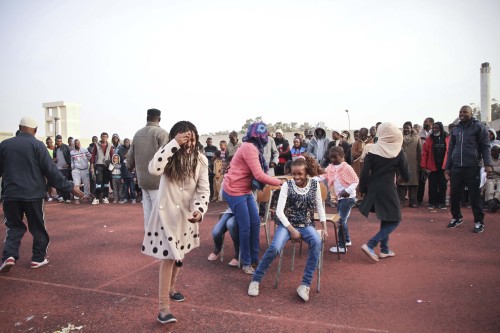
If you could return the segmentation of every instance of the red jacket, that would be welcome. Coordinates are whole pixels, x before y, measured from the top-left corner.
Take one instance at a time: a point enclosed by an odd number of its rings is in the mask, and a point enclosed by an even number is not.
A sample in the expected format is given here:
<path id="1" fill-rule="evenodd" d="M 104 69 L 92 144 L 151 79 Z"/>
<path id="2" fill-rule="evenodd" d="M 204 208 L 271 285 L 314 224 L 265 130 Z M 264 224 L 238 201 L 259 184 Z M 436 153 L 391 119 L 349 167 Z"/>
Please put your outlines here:
<path id="1" fill-rule="evenodd" d="M 436 165 L 434 158 L 433 147 L 433 141 L 431 135 L 425 140 L 422 148 L 421 167 L 429 170 L 432 172 L 438 171 Z M 446 146 L 446 150 L 442 166 L 443 171 L 446 165 L 447 159 L 448 151 L 450 136 L 448 135 L 445 139 Z"/>

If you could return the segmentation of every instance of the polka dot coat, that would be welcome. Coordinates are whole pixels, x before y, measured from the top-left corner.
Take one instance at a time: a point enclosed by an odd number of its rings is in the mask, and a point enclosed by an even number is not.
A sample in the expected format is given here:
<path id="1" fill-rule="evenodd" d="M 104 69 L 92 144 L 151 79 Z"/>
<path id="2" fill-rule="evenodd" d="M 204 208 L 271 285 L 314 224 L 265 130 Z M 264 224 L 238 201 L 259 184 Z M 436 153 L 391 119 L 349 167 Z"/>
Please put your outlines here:
<path id="1" fill-rule="evenodd" d="M 209 188 L 207 158 L 203 155 L 199 154 L 199 160 L 194 179 L 190 178 L 180 182 L 169 179 L 162 173 L 169 159 L 180 147 L 175 139 L 158 150 L 149 164 L 149 172 L 154 175 L 161 175 L 160 183 L 157 198 L 153 205 L 152 212 L 142 245 L 142 253 L 160 259 L 173 259 L 179 261 L 183 260 L 184 255 L 200 245 L 199 230 L 198 223 L 191 223 L 187 220 L 192 216 L 193 211 L 199 211 L 203 217 L 207 210 L 210 192 Z"/>

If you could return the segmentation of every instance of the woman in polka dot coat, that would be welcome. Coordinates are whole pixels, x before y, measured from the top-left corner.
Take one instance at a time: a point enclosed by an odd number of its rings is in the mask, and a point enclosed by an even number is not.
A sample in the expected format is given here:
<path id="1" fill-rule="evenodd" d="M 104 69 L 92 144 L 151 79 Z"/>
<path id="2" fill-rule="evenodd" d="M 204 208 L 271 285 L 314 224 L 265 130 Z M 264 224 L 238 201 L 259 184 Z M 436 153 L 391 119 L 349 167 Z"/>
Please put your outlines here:
<path id="1" fill-rule="evenodd" d="M 196 128 L 191 122 L 181 121 L 174 125 L 169 134 L 169 142 L 158 150 L 149 164 L 149 172 L 154 175 L 161 175 L 160 185 L 157 198 L 154 203 L 148 227 L 145 233 L 142 249 L 143 253 L 161 260 L 159 276 L 159 308 L 160 312 L 157 319 L 162 323 L 175 322 L 175 317 L 170 313 L 169 304 L 169 299 L 176 301 L 184 301 L 184 296 L 175 289 L 175 283 L 178 272 L 185 255 L 200 244 L 198 222 L 200 222 L 206 212 L 210 194 L 208 176 L 208 160 L 197 148 L 199 138 Z"/>

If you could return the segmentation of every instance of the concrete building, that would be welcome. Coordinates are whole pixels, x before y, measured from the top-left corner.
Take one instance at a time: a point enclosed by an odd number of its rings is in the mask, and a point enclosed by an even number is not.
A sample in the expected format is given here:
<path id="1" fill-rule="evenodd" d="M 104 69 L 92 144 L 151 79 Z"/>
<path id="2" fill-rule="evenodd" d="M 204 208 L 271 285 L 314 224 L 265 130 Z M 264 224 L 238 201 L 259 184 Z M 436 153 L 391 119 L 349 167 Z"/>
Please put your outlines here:
<path id="1" fill-rule="evenodd" d="M 70 136 L 76 138 L 80 138 L 80 112 L 81 106 L 77 104 L 60 101 L 60 102 L 43 103 L 42 106 L 44 108 L 45 120 L 45 135 L 53 137 L 59 134 L 62 136 L 64 142 Z"/>
<path id="2" fill-rule="evenodd" d="M 481 120 L 490 123 L 492 119 L 491 116 L 492 112 L 491 111 L 491 97 L 490 84 L 491 68 L 487 62 L 481 64 L 480 75 L 480 86 L 481 102 L 480 106 L 481 112 Z"/>

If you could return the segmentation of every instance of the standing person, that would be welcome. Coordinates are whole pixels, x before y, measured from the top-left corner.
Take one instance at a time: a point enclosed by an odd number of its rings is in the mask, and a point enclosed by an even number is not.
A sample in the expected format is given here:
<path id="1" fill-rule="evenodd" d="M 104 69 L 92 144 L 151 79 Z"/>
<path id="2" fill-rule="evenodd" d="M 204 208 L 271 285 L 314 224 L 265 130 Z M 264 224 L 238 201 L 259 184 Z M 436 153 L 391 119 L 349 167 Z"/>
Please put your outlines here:
<path id="1" fill-rule="evenodd" d="M 49 156 L 52 160 L 54 156 L 54 151 L 55 147 L 53 143 L 53 141 L 51 137 L 47 137 L 46 140 L 46 144 L 49 155 Z M 48 202 L 52 202 L 55 196 L 56 197 L 57 197 L 57 193 L 56 189 L 52 187 L 48 187 L 47 200 Z"/>
<path id="2" fill-rule="evenodd" d="M 344 161 L 350 164 L 351 156 L 351 147 L 348 142 L 344 139 L 344 135 L 341 131 L 337 130 L 333 130 L 332 133 L 332 140 L 328 145 L 328 149 L 325 153 L 325 163 L 330 164 L 330 149 L 335 146 L 339 146 L 343 148 L 344 154 Z"/>
<path id="3" fill-rule="evenodd" d="M 421 168 L 421 161 L 422 151 L 420 139 L 417 133 L 413 130 L 411 122 L 408 121 L 403 124 L 403 139 L 402 148 L 409 168 L 410 178 L 406 181 L 398 176 L 396 184 L 397 184 L 399 197 L 402 208 L 405 203 L 405 198 L 407 194 L 409 201 L 408 207 L 412 208 L 418 208 L 417 199 L 417 193 L 419 181 L 419 172 Z"/>
<path id="4" fill-rule="evenodd" d="M 207 211 L 210 192 L 208 178 L 208 160 L 197 148 L 199 137 L 196 127 L 188 121 L 180 121 L 173 126 L 170 132 L 168 144 L 159 148 L 149 164 L 149 172 L 154 175 L 161 176 L 157 198 L 154 203 L 149 223 L 147 227 L 142 248 L 143 253 L 160 260 L 159 283 L 159 312 L 157 320 L 162 323 L 177 322 L 169 307 L 169 299 L 179 302 L 184 301 L 185 297 L 176 288 L 175 283 L 185 255 L 195 248 L 199 247 L 200 239 L 198 222 L 201 222 L 204 215 Z"/>
<path id="5" fill-rule="evenodd" d="M 227 143 L 225 140 L 221 140 L 219 144 L 219 146 L 221 154 L 221 158 L 223 165 L 223 170 L 226 170 L 229 164 L 229 162 L 227 159 Z"/>
<path id="6" fill-rule="evenodd" d="M 417 201 L 419 205 L 422 203 L 425 191 L 425 185 L 427 181 L 427 177 L 428 175 L 426 171 L 420 168 L 419 173 L 419 180 L 417 196 Z M 427 138 L 431 133 L 434 122 L 434 118 L 429 117 L 424 120 L 423 124 L 423 128 L 418 132 L 420 137 L 422 146 L 423 146 Z"/>
<path id="7" fill-rule="evenodd" d="M 110 170 L 112 183 L 114 190 L 114 199 L 113 203 L 117 203 L 124 198 L 122 189 L 123 185 L 122 175 L 121 173 L 122 165 L 119 154 L 113 154 L 111 163 L 108 169 Z"/>
<path id="8" fill-rule="evenodd" d="M 74 138 L 70 136 L 69 138 L 68 136 L 68 144 L 70 151 L 74 149 Z"/>
<path id="9" fill-rule="evenodd" d="M 125 138 L 122 146 L 118 154 L 119 154 L 121 163 L 121 168 L 122 186 L 123 184 L 122 191 L 122 199 L 119 203 L 126 203 L 130 199 L 132 204 L 136 204 L 136 194 L 134 176 L 133 172 L 129 171 L 128 168 L 127 160 L 126 160 L 128 152 L 130 148 L 130 139 Z"/>
<path id="10" fill-rule="evenodd" d="M 93 205 L 99 204 L 99 200 L 102 193 L 102 201 L 104 204 L 108 204 L 109 188 L 111 180 L 111 173 L 108 168 L 111 163 L 111 158 L 114 154 L 113 146 L 108 143 L 108 134 L 104 131 L 101 135 L 101 140 L 95 144 L 90 161 L 91 165 L 90 170 L 91 174 L 95 172 L 96 184 L 95 196 L 92 202 Z"/>
<path id="11" fill-rule="evenodd" d="M 88 198 L 90 194 L 89 164 L 89 160 L 91 156 L 86 148 L 82 148 L 79 140 L 75 138 L 74 143 L 74 149 L 70 152 L 71 160 L 71 168 L 72 178 L 75 186 L 79 186 L 83 185 L 84 189 L 84 197 Z M 83 199 L 78 197 L 74 197 L 75 200 L 75 204 L 80 204 L 80 199 Z"/>
<path id="12" fill-rule="evenodd" d="M 148 164 L 160 147 L 164 146 L 168 141 L 168 133 L 160 127 L 161 115 L 161 111 L 156 109 L 149 109 L 147 112 L 147 121 L 146 126 L 137 131 L 133 138 L 131 146 L 127 154 L 127 164 L 130 171 L 135 168 L 138 184 L 142 191 L 142 200 L 144 216 L 144 228 L 146 229 L 149 221 L 153 204 L 155 202 L 159 187 L 160 179 L 160 175 L 151 175 L 148 170 Z"/>
<path id="13" fill-rule="evenodd" d="M 281 181 L 266 174 L 268 167 L 263 156 L 263 148 L 267 143 L 269 139 L 268 132 L 265 123 L 261 122 L 255 122 L 248 127 L 247 134 L 243 139 L 243 143 L 234 156 L 232 160 L 227 174 L 225 175 L 223 185 L 223 197 L 235 215 L 239 230 L 240 248 L 241 259 L 243 267 L 243 271 L 247 274 L 253 274 L 255 269 L 250 265 L 258 263 L 260 223 L 260 219 L 256 202 L 252 192 L 252 184 L 260 183 L 259 187 L 263 188 L 263 184 L 267 184 L 277 186 L 281 185 Z"/>
<path id="14" fill-rule="evenodd" d="M 229 142 L 227 145 L 226 149 L 227 153 L 226 158 L 228 162 L 230 162 L 234 156 L 237 150 L 241 145 L 241 143 L 238 139 L 238 134 L 236 131 L 232 131 L 229 135 Z"/>
<path id="15" fill-rule="evenodd" d="M 29 231 L 33 237 L 31 268 L 35 269 L 44 266 L 49 262 L 46 256 L 49 243 L 49 237 L 45 225 L 44 199 L 46 194 L 47 184 L 65 192 L 71 192 L 77 196 L 83 196 L 83 192 L 59 172 L 49 155 L 47 149 L 44 144 L 35 138 L 38 126 L 35 120 L 29 117 L 23 117 L 19 124 L 20 133 L 15 137 L 0 142 L 0 176 L 3 180 L 2 195 L 3 202 L 4 222 L 7 229 L 2 256 L 2 264 L 0 268 L 0 273 L 6 273 L 13 267 L 20 258 L 19 251 L 21 241 L 27 229 L 22 217 L 26 216 Z"/>
<path id="16" fill-rule="evenodd" d="M 120 138 L 118 134 L 116 133 L 115 132 L 112 136 L 112 140 L 111 141 L 113 148 L 114 151 L 117 155 L 122 146 Z"/>
<path id="17" fill-rule="evenodd" d="M 319 182 L 311 177 L 319 176 L 323 171 L 316 160 L 312 156 L 307 155 L 292 161 L 292 178 L 284 183 L 281 188 L 276 211 L 278 227 L 275 232 L 272 242 L 268 248 L 254 273 L 248 289 L 248 296 L 259 296 L 259 284 L 276 256 L 279 255 L 288 240 L 297 241 L 301 239 L 309 245 L 309 253 L 302 280 L 297 290 L 297 294 L 306 303 L 309 299 L 310 285 L 319 260 L 322 243 L 322 239 L 327 237 L 326 218 Z M 314 210 L 317 210 L 322 226 L 322 238 L 314 227 Z"/>
<path id="18" fill-rule="evenodd" d="M 215 202 L 220 202 L 222 201 L 220 195 L 222 184 L 224 174 L 223 163 L 221 157 L 221 153 L 218 149 L 215 153 L 214 157 L 213 166 L 214 170 L 213 193 L 213 197 L 211 197 L 211 200 Z"/>
<path id="19" fill-rule="evenodd" d="M 274 140 L 279 154 L 278 159 L 278 164 L 275 168 L 275 175 L 278 176 L 284 175 L 284 166 L 287 161 L 291 160 L 290 147 L 288 140 L 284 139 L 283 132 L 280 128 L 275 132 L 275 136 Z"/>
<path id="20" fill-rule="evenodd" d="M 485 200 L 489 211 L 495 211 L 496 206 L 500 203 L 500 157 L 499 159 L 500 151 L 500 145 L 494 145 L 491 149 L 492 168 L 493 172 L 489 173 L 486 180 L 485 187 Z"/>
<path id="21" fill-rule="evenodd" d="M 447 153 L 450 137 L 444 130 L 444 128 L 441 122 L 437 122 L 433 124 L 433 130 L 431 135 L 426 140 L 422 150 L 421 167 L 428 173 L 428 187 L 429 207 L 435 207 L 441 209 L 446 209 L 446 200 L 447 182 L 444 175 L 444 170 L 446 165 Z"/>
<path id="22" fill-rule="evenodd" d="M 330 252 L 336 253 L 338 252 L 343 253 L 347 252 L 347 247 L 352 245 L 347 223 L 351 210 L 354 205 L 356 196 L 356 189 L 359 183 L 359 179 L 353 168 L 345 161 L 344 149 L 340 146 L 334 146 L 329 150 L 331 164 L 327 167 L 323 176 L 327 181 L 328 186 L 336 196 L 337 204 L 337 212 L 340 217 L 340 223 L 338 226 L 338 230 L 339 240 L 337 245 L 330 248 Z"/>
<path id="23" fill-rule="evenodd" d="M 304 139 L 302 143 L 302 146 L 307 150 L 309 142 L 313 139 L 314 135 L 314 130 L 312 129 L 305 129 L 304 132 Z"/>
<path id="24" fill-rule="evenodd" d="M 293 161 L 304 154 L 306 152 L 306 148 L 302 146 L 302 143 L 300 139 L 296 137 L 293 141 L 293 145 L 291 149 L 290 148 L 290 152 L 292 160 Z"/>
<path id="25" fill-rule="evenodd" d="M 90 168 L 91 164 L 89 162 L 89 168 L 90 188 L 90 197 L 94 197 L 93 196 L 95 192 L 96 183 L 95 180 L 95 174 L 92 172 L 90 172 Z M 96 136 L 92 136 L 92 141 L 89 145 L 87 149 L 90 155 L 94 148 L 94 147 L 98 140 L 98 137 Z"/>
<path id="26" fill-rule="evenodd" d="M 404 153 L 402 149 L 403 136 L 400 130 L 395 124 L 389 123 L 383 123 L 379 126 L 377 143 L 372 145 L 370 151 L 366 156 L 360 178 L 359 189 L 365 196 L 358 210 L 367 218 L 370 212 L 376 212 L 377 218 L 381 220 L 380 231 L 370 239 L 367 243 L 362 245 L 362 251 L 369 256 L 372 260 L 377 261 L 381 258 L 393 257 L 395 254 L 389 247 L 389 235 L 396 229 L 400 222 L 401 218 L 401 210 L 397 190 L 394 181 L 397 171 L 403 180 L 408 181 L 410 176 Z M 380 255 L 377 255 L 373 250 L 380 242 Z"/>
<path id="27" fill-rule="evenodd" d="M 359 129 L 358 135 L 358 139 L 352 144 L 351 149 L 351 156 L 352 162 L 351 164 L 358 177 L 360 177 L 361 171 L 363 164 L 362 159 L 362 155 L 366 145 L 373 144 L 373 140 L 368 137 L 368 129 L 363 127 Z M 356 201 L 358 204 L 362 199 L 362 195 L 359 190 L 357 190 Z M 356 139 L 356 131 L 354 131 L 354 136 Z"/>
<path id="28" fill-rule="evenodd" d="M 307 153 L 314 157 L 322 167 L 326 167 L 327 163 L 325 160 L 325 154 L 328 150 L 328 144 L 330 143 L 330 139 L 326 135 L 326 131 L 321 127 L 317 127 L 314 132 L 314 136 L 308 144 Z"/>
<path id="29" fill-rule="evenodd" d="M 490 149 L 495 145 L 500 145 L 500 140 L 497 140 L 497 138 L 495 130 L 491 128 L 489 128 L 488 131 L 489 139 Z"/>
<path id="30" fill-rule="evenodd" d="M 70 150 L 69 146 L 63 143 L 61 135 L 57 135 L 56 138 L 53 159 L 59 171 L 65 176 L 67 180 L 71 180 L 71 163 Z M 66 201 L 67 203 L 71 203 L 70 196 L 70 192 L 62 191 L 58 191 L 58 201 L 62 202 Z"/>
<path id="31" fill-rule="evenodd" d="M 484 231 L 484 220 L 483 203 L 480 194 L 480 166 L 483 159 L 485 171 L 488 175 L 492 173 L 491 155 L 489 145 L 488 131 L 484 125 L 472 116 L 472 110 L 470 106 L 463 106 L 459 112 L 459 116 L 460 122 L 453 130 L 450 138 L 446 165 L 445 178 L 451 182 L 451 209 L 452 219 L 447 227 L 450 228 L 455 228 L 463 222 L 460 207 L 460 199 L 465 186 L 467 186 L 469 193 L 469 198 L 473 212 L 475 225 L 473 229 L 473 233 L 480 233 Z"/>
<path id="32" fill-rule="evenodd" d="M 263 154 L 265 162 L 267 163 L 269 167 L 268 171 L 268 175 L 273 176 L 275 175 L 275 169 L 279 162 L 279 152 L 276 146 L 274 139 L 270 137 L 270 138 L 267 143 L 264 147 L 263 150 Z"/>
<path id="33" fill-rule="evenodd" d="M 205 144 L 208 144 L 204 147 L 204 151 L 206 158 L 207 156 L 208 164 L 209 181 L 210 187 L 210 198 L 214 198 L 214 164 L 213 159 L 214 161 L 214 155 L 217 150 L 217 147 L 212 144 L 212 138 L 208 137 Z"/>

